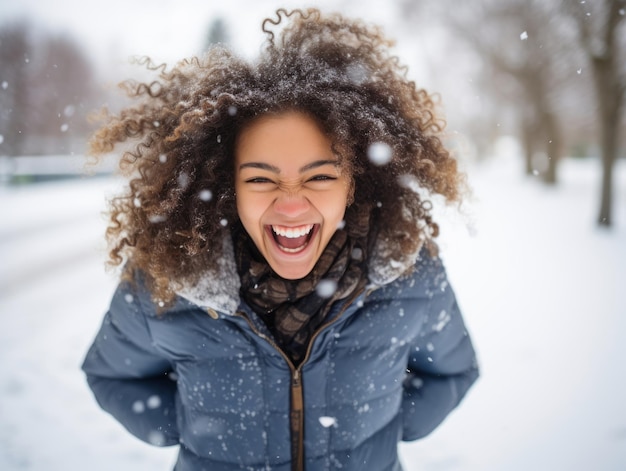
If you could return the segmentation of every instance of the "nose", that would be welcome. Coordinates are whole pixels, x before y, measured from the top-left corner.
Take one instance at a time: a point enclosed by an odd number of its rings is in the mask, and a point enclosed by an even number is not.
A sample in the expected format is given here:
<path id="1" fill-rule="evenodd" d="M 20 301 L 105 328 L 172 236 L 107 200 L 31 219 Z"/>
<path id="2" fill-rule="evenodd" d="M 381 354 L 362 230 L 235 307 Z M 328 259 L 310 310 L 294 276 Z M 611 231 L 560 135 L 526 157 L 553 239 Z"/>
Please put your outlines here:
<path id="1" fill-rule="evenodd" d="M 293 192 L 284 192 L 274 201 L 274 210 L 278 213 L 289 218 L 296 218 L 306 213 L 310 208 L 310 203 L 307 198 L 300 194 Z"/>

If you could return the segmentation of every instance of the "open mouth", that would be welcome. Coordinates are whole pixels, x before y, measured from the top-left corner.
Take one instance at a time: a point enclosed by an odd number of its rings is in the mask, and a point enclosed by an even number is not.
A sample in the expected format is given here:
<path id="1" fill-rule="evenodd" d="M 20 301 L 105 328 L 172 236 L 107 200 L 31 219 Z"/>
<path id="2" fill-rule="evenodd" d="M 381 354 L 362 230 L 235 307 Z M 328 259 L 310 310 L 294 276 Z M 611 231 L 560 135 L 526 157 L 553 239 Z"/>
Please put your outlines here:
<path id="1" fill-rule="evenodd" d="M 275 225 L 269 226 L 269 230 L 280 250 L 291 254 L 298 253 L 305 249 L 309 243 L 318 225 L 310 224 L 295 227 L 281 226 L 277 226 Z"/>

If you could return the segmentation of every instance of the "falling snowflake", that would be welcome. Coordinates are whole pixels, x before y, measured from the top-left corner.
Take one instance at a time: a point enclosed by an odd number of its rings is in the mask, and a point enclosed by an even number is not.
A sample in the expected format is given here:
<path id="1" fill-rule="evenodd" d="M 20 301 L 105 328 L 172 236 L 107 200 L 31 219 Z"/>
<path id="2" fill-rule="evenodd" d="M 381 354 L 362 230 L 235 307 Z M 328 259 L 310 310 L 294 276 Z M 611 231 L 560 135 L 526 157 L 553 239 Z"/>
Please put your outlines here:
<path id="1" fill-rule="evenodd" d="M 369 146 L 367 153 L 369 159 L 374 165 L 381 166 L 386 164 L 390 162 L 392 157 L 392 151 L 391 147 L 387 144 L 383 142 L 375 142 Z"/>
<path id="2" fill-rule="evenodd" d="M 156 446 L 161 446 L 165 445 L 166 442 L 164 434 L 158 431 L 150 431 L 147 438 L 149 443 L 150 443 Z"/>
<path id="3" fill-rule="evenodd" d="M 198 198 L 203 201 L 206 202 L 210 201 L 212 199 L 212 195 L 213 196 L 211 191 L 207 189 L 203 189 L 205 190 L 201 190 L 198 194 Z"/>
<path id="4" fill-rule="evenodd" d="M 398 176 L 397 180 L 399 185 L 416 193 L 420 193 L 420 185 L 418 179 L 414 175 L 408 174 L 403 174 Z"/>
<path id="5" fill-rule="evenodd" d="M 139 400 L 136 400 L 132 405 L 132 411 L 137 414 L 140 414 L 144 412 L 145 410 L 145 406 L 143 402 Z"/>
<path id="6" fill-rule="evenodd" d="M 416 376 L 412 378 L 410 382 L 411 386 L 416 389 L 420 389 L 423 386 L 424 382 L 422 379 Z"/>
<path id="7" fill-rule="evenodd" d="M 190 182 L 190 180 L 189 175 L 185 172 L 181 172 L 178 177 L 177 180 L 179 187 L 184 191 L 188 186 Z"/>
<path id="8" fill-rule="evenodd" d="M 330 298 L 336 291 L 337 287 L 337 283 L 332 280 L 321 280 L 316 287 L 316 291 L 319 296 L 323 298 Z"/>
<path id="9" fill-rule="evenodd" d="M 153 223 L 154 224 L 161 223 L 167 220 L 167 217 L 163 215 L 159 214 L 153 214 L 155 215 L 150 215 L 148 218 L 149 222 Z"/>
<path id="10" fill-rule="evenodd" d="M 159 396 L 157 395 L 152 395 L 147 399 L 146 404 L 149 409 L 155 409 L 160 407 L 161 405 L 161 400 Z"/>

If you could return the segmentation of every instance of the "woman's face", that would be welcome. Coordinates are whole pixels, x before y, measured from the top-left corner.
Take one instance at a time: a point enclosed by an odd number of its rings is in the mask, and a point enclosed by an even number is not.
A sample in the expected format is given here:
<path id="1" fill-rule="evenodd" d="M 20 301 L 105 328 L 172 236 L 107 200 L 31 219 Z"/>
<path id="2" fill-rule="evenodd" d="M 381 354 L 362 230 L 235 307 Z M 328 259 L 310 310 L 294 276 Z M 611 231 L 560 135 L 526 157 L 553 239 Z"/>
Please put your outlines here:
<path id="1" fill-rule="evenodd" d="M 267 262 L 278 275 L 286 279 L 301 279 L 311 271 L 337 228 L 343 220 L 350 187 L 350 178 L 342 173 L 337 158 L 331 150 L 331 143 L 311 118 L 296 112 L 288 112 L 283 114 L 261 117 L 242 131 L 235 146 L 235 183 L 237 210 L 242 224 Z"/>

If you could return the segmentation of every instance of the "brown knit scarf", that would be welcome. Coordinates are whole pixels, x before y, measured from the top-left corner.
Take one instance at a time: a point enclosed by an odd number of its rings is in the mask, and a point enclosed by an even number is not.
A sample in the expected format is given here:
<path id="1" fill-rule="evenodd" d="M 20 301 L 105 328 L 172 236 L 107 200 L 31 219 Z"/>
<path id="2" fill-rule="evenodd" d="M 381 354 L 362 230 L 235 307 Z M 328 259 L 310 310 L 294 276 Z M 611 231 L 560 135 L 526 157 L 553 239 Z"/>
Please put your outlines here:
<path id="1" fill-rule="evenodd" d="M 241 279 L 241 296 L 264 321 L 282 350 L 298 365 L 303 359 L 311 337 L 324 321 L 334 302 L 345 298 L 366 284 L 367 276 L 366 262 L 367 258 L 367 229 L 359 231 L 362 237 L 349 237 L 346 230 L 340 229 L 336 231 L 311 272 L 300 280 L 287 280 L 280 277 L 271 269 L 242 227 L 233 234 L 238 271 Z M 360 221 L 364 226 L 368 221 Z"/>

